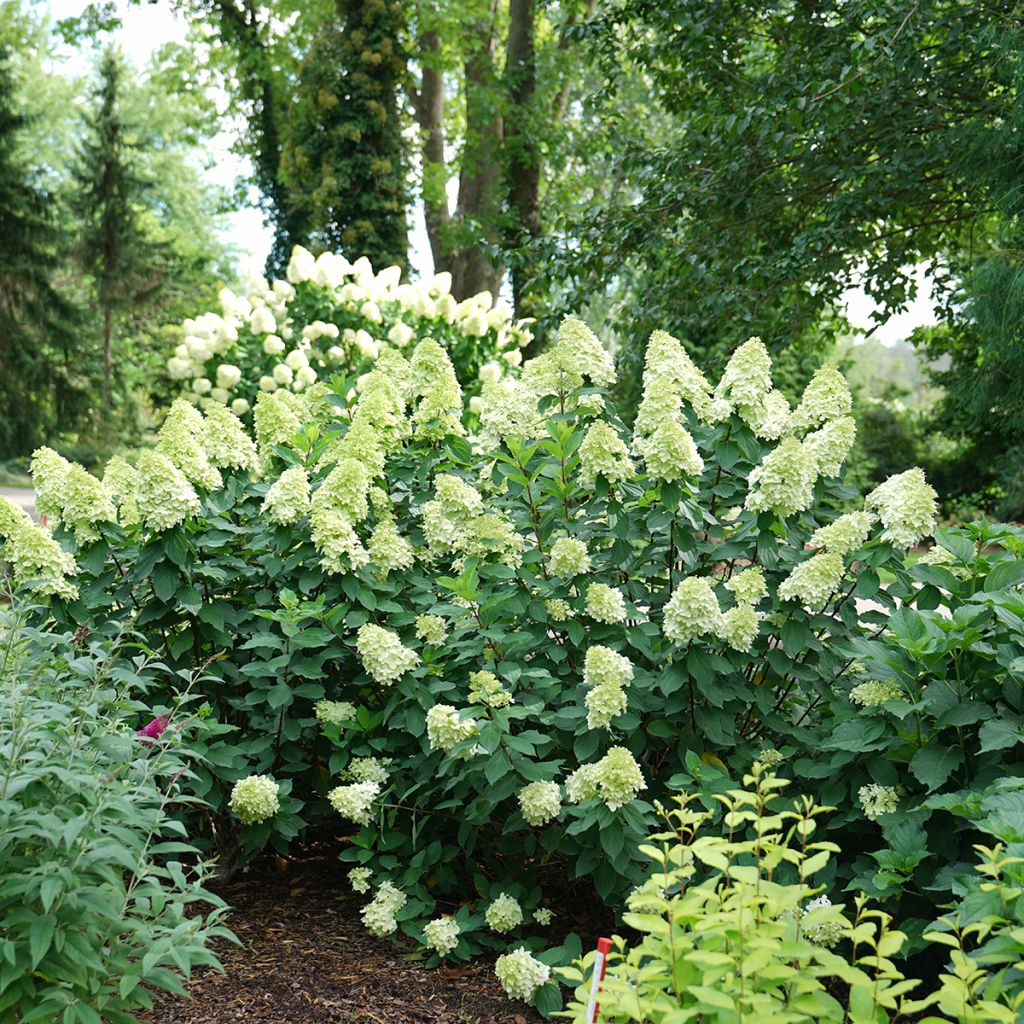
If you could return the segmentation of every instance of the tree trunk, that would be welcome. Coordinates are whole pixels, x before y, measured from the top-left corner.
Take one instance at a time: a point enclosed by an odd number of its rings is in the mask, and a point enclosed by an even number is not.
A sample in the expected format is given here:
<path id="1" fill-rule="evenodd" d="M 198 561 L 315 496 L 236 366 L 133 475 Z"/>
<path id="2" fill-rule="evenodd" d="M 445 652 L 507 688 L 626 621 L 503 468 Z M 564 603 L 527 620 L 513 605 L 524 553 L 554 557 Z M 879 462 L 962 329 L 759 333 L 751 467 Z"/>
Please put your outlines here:
<path id="1" fill-rule="evenodd" d="M 112 343 L 113 311 L 111 305 L 105 305 L 103 311 L 103 399 L 104 419 L 109 425 L 112 409 Z"/>
<path id="2" fill-rule="evenodd" d="M 537 269 L 535 259 L 521 250 L 541 236 L 540 195 L 541 156 L 537 144 L 538 133 L 533 125 L 536 84 L 535 21 L 533 0 L 510 0 L 506 71 L 510 112 L 506 122 L 507 183 L 511 222 L 506 233 L 506 247 L 515 254 L 511 262 L 512 293 L 516 314 L 521 317 L 534 316 L 539 312 L 531 301 Z"/>
<path id="3" fill-rule="evenodd" d="M 445 235 L 450 222 L 450 214 L 446 190 L 447 173 L 444 151 L 444 81 L 442 72 L 436 65 L 440 45 L 436 31 L 427 31 L 420 36 L 419 45 L 421 56 L 421 89 L 414 102 L 418 122 L 423 133 L 422 168 L 425 222 L 435 273 L 450 269 L 445 244 Z"/>

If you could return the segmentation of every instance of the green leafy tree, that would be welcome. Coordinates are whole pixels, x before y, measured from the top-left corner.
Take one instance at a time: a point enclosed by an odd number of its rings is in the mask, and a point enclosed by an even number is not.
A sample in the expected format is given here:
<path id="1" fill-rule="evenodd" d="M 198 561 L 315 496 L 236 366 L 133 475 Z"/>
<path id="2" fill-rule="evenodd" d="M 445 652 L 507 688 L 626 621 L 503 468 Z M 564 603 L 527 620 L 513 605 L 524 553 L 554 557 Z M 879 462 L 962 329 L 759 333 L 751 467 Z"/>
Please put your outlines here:
<path id="1" fill-rule="evenodd" d="M 58 239 L 48 195 L 35 185 L 32 174 L 20 156 L 19 137 L 27 122 L 16 107 L 14 84 L 8 65 L 9 51 L 0 47 L 0 254 L 0 403 L 5 413 L 0 419 L 0 454 L 7 456 L 25 454 L 59 423 L 81 410 L 83 394 L 68 369 L 77 311 L 54 283 L 60 269 L 57 253 Z"/>
<path id="2" fill-rule="evenodd" d="M 114 334 L 119 314 L 151 299 L 164 281 L 163 253 L 145 230 L 142 215 L 149 185 L 138 171 L 139 136 L 124 117 L 121 102 L 124 73 L 119 55 L 109 48 L 102 57 L 96 94 L 96 109 L 87 116 L 88 131 L 74 175 L 78 188 L 75 205 L 81 218 L 80 261 L 94 281 L 95 297 L 102 319 L 102 389 L 105 418 L 111 420 Z"/>
<path id="3" fill-rule="evenodd" d="M 637 130 L 620 131 L 611 177 L 618 185 L 584 220 L 566 229 L 568 243 L 559 268 L 584 295 L 597 289 L 612 257 L 630 282 L 639 314 L 638 338 L 655 322 L 681 335 L 693 350 L 718 357 L 740 338 L 757 333 L 777 353 L 792 343 L 816 344 L 818 322 L 857 278 L 886 317 L 913 297 L 913 266 L 926 259 L 966 250 L 972 231 L 985 222 L 993 205 L 990 184 L 977 170 L 980 156 L 997 135 L 1003 140 L 998 157 L 1006 166 L 1020 151 L 1020 137 L 1000 129 L 1018 104 L 1014 66 L 1022 28 L 1020 7 L 998 3 L 886 0 L 855 3 L 658 2 L 627 0 L 604 9 L 588 26 L 589 47 L 601 71 L 593 103 L 607 103 L 608 93 L 631 93 L 638 79 L 646 84 L 647 104 L 654 109 Z"/>

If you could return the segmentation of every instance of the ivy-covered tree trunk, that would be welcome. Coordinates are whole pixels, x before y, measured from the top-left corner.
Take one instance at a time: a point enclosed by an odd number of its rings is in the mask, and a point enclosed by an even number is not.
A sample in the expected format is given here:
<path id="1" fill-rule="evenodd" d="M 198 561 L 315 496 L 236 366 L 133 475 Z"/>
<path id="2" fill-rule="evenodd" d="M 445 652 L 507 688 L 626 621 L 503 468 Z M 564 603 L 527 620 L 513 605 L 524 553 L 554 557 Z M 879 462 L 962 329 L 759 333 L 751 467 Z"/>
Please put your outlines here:
<path id="1" fill-rule="evenodd" d="M 408 244 L 405 123 L 400 102 L 407 62 L 404 40 L 407 16 L 405 5 L 397 0 L 338 0 L 336 25 L 327 29 L 303 61 L 281 162 L 281 177 L 288 189 L 288 210 L 307 228 L 303 241 L 315 248 L 342 251 L 351 259 L 366 255 L 375 266 L 406 265 Z"/>

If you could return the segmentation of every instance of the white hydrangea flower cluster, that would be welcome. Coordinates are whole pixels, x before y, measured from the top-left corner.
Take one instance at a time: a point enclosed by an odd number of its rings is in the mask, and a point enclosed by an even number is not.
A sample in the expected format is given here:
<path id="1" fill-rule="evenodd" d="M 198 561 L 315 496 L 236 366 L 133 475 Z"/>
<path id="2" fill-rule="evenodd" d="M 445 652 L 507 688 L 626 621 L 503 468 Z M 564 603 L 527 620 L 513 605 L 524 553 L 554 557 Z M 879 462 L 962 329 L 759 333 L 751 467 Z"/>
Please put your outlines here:
<path id="1" fill-rule="evenodd" d="M 500 562 L 514 568 L 520 566 L 525 545 L 510 521 L 503 515 L 485 512 L 483 498 L 474 487 L 452 474 L 439 474 L 435 480 L 435 497 L 422 505 L 423 529 L 431 554 L 435 557 L 446 552 L 458 556 L 457 566 L 463 558 L 496 556 Z"/>
<path id="2" fill-rule="evenodd" d="M 640 768 L 630 751 L 620 746 L 611 747 L 599 761 L 581 766 L 567 778 L 565 786 L 569 801 L 576 804 L 599 796 L 612 812 L 635 798 L 647 786 Z"/>
<path id="3" fill-rule="evenodd" d="M 624 621 L 626 617 L 626 610 L 622 593 L 619 589 L 598 583 L 588 585 L 586 599 L 586 614 L 600 623 L 614 624 Z"/>
<path id="4" fill-rule="evenodd" d="M 469 681 L 470 693 L 468 699 L 470 703 L 482 704 L 497 709 L 507 707 L 515 702 L 512 697 L 504 688 L 500 680 L 490 671 L 483 670 L 469 673 Z"/>
<path id="5" fill-rule="evenodd" d="M 397 928 L 396 914 L 407 902 L 407 895 L 389 881 L 385 880 L 379 886 L 372 900 L 360 911 L 364 925 L 371 934 L 378 937 L 384 937 L 393 933 Z"/>
<path id="6" fill-rule="evenodd" d="M 585 543 L 576 538 L 570 537 L 563 537 L 556 540 L 551 548 L 549 556 L 549 570 L 555 576 L 570 577 L 587 573 L 591 565 L 590 557 Z"/>
<path id="7" fill-rule="evenodd" d="M 843 514 L 832 522 L 816 530 L 812 535 L 809 542 L 812 547 L 827 549 L 842 558 L 846 558 L 862 546 L 868 538 L 874 521 L 870 513 L 862 510 Z"/>
<path id="8" fill-rule="evenodd" d="M 442 646 L 447 635 L 447 628 L 445 620 L 441 616 L 430 614 L 421 614 L 416 617 L 416 635 L 422 641 L 436 647 Z"/>
<path id="9" fill-rule="evenodd" d="M 457 947 L 461 930 L 454 918 L 445 916 L 430 921 L 424 927 L 424 941 L 427 946 L 437 952 L 440 956 L 445 957 Z"/>
<path id="10" fill-rule="evenodd" d="M 525 949 L 520 948 L 498 957 L 495 963 L 495 973 L 509 999 L 519 999 L 528 1003 L 532 1001 L 537 991 L 550 980 L 550 967 L 534 957 Z"/>
<path id="11" fill-rule="evenodd" d="M 650 879 L 645 882 L 633 888 L 626 898 L 626 905 L 629 910 L 636 914 L 659 915 L 664 914 L 666 910 L 666 890 Z"/>
<path id="12" fill-rule="evenodd" d="M 891 813 L 897 809 L 899 801 L 899 793 L 898 789 L 873 783 L 861 787 L 858 791 L 858 800 L 864 812 L 865 817 L 871 820 L 876 820 L 881 815 Z"/>
<path id="13" fill-rule="evenodd" d="M 372 870 L 368 867 L 362 866 L 351 869 L 348 873 L 348 878 L 353 890 L 358 893 L 364 894 L 370 891 L 370 881 L 372 877 Z"/>
<path id="14" fill-rule="evenodd" d="M 608 387 L 616 381 L 616 374 L 612 358 L 587 325 L 577 317 L 569 316 L 561 324 L 554 343 L 542 354 L 524 364 L 521 386 L 538 397 L 572 393 L 583 387 L 586 380 L 596 387 Z"/>
<path id="15" fill-rule="evenodd" d="M 374 802 L 381 790 L 380 782 L 368 780 L 335 787 L 328 794 L 328 799 L 331 805 L 341 816 L 358 824 L 365 825 L 369 823 Z"/>
<path id="16" fill-rule="evenodd" d="M 722 610 L 709 579 L 698 576 L 691 576 L 680 581 L 664 608 L 664 620 L 663 629 L 666 637 L 679 643 L 685 643 L 705 635 L 718 635 L 722 627 Z"/>
<path id="17" fill-rule="evenodd" d="M 365 257 L 351 263 L 341 255 L 326 252 L 315 258 L 303 247 L 294 248 L 284 281 L 252 280 L 244 296 L 222 289 L 219 310 L 183 322 L 183 338 L 166 364 L 169 377 L 181 383 L 187 397 L 205 410 L 221 405 L 242 416 L 260 391 L 302 393 L 336 370 L 354 370 L 390 351 L 400 351 L 427 337 L 471 355 L 467 371 L 493 381 L 521 362 L 521 348 L 532 340 L 527 321 L 513 321 L 511 308 L 485 291 L 458 303 L 451 294 L 451 275 L 444 273 L 414 283 L 403 283 L 397 266 L 376 272 Z M 304 311 L 313 306 L 326 318 L 306 322 Z"/>
<path id="18" fill-rule="evenodd" d="M 498 933 L 508 933 L 523 924 L 524 916 L 521 906 L 515 898 L 502 891 L 487 907 L 485 913 L 485 921 L 489 928 Z"/>
<path id="19" fill-rule="evenodd" d="M 78 574 L 78 567 L 73 556 L 64 551 L 46 528 L 33 522 L 23 510 L 4 497 L 0 497 L 0 556 L 10 565 L 14 584 L 27 587 L 40 596 L 51 596 L 74 601 L 79 595 L 79 589 L 67 578 Z"/>
<path id="20" fill-rule="evenodd" d="M 644 460 L 649 475 L 655 479 L 672 481 L 686 477 L 699 477 L 705 466 L 685 422 L 683 404 L 687 404 L 699 421 L 708 422 L 712 413 L 711 386 L 686 353 L 679 341 L 662 331 L 655 331 L 648 342 L 643 379 L 643 394 L 634 426 L 634 447 Z"/>
<path id="21" fill-rule="evenodd" d="M 763 769 L 771 771 L 785 760 L 784 755 L 779 751 L 773 747 L 763 747 L 757 755 L 756 761 Z"/>
<path id="22" fill-rule="evenodd" d="M 850 691 L 849 695 L 850 701 L 864 707 L 879 707 L 888 701 L 903 699 L 905 695 L 903 689 L 896 683 L 871 680 L 854 686 Z"/>
<path id="23" fill-rule="evenodd" d="M 536 923 L 544 927 L 549 926 L 554 916 L 554 912 L 550 908 L 540 907 L 534 911 L 533 917 Z"/>
<path id="24" fill-rule="evenodd" d="M 634 668 L 629 659 L 602 645 L 589 647 L 585 655 L 583 681 L 588 688 L 585 701 L 588 712 L 587 723 L 589 729 L 609 728 L 612 720 L 627 709 L 628 704 L 626 690 L 634 675 Z"/>
<path id="25" fill-rule="evenodd" d="M 937 513 L 937 493 L 926 481 L 921 468 L 913 468 L 903 473 L 892 476 L 872 491 L 866 498 L 865 505 L 876 512 L 883 526 L 882 539 L 890 542 L 896 547 L 905 549 L 912 547 L 934 532 Z"/>
<path id="26" fill-rule="evenodd" d="M 229 805 L 232 812 L 244 825 L 258 824 L 274 816 L 280 808 L 279 797 L 279 784 L 268 775 L 251 775 L 233 784 Z"/>
<path id="27" fill-rule="evenodd" d="M 518 800 L 521 812 L 525 820 L 531 825 L 537 827 L 545 825 L 558 817 L 561 811 L 561 790 L 559 784 L 553 781 L 538 781 L 525 786 L 518 792 Z"/>
<path id="28" fill-rule="evenodd" d="M 392 762 L 392 758 L 379 758 L 371 756 L 364 757 L 353 757 L 349 764 L 342 774 L 344 778 L 359 782 L 374 782 L 383 787 L 390 775 L 389 767 Z"/>
<path id="29" fill-rule="evenodd" d="M 812 943 L 827 948 L 831 948 L 838 944 L 845 934 L 845 928 L 842 922 L 838 920 L 831 920 L 814 923 L 803 921 L 804 916 L 815 910 L 832 906 L 831 900 L 825 893 L 808 902 L 801 913 L 801 929 L 804 936 Z"/>
<path id="30" fill-rule="evenodd" d="M 366 623 L 359 628 L 357 635 L 357 652 L 365 669 L 378 684 L 390 685 L 417 665 L 420 659 L 417 653 L 402 645 L 401 641 L 396 634 L 372 623 Z"/>
<path id="31" fill-rule="evenodd" d="M 798 600 L 805 606 L 815 610 L 823 609 L 826 604 L 839 589 L 845 570 L 842 558 L 836 553 L 821 552 L 797 564 L 778 588 L 778 596 L 784 600 Z"/>
<path id="32" fill-rule="evenodd" d="M 629 456 L 629 450 L 626 444 L 612 427 L 602 420 L 597 420 L 589 427 L 578 450 L 580 461 L 580 482 L 586 487 L 593 487 L 598 476 L 602 477 L 610 484 L 614 486 L 632 478 L 635 474 L 635 467 Z"/>
<path id="33" fill-rule="evenodd" d="M 553 622 L 563 622 L 571 619 L 574 615 L 573 610 L 565 599 L 555 598 L 545 600 L 545 608 L 549 619 Z"/>
<path id="34" fill-rule="evenodd" d="M 447 704 L 436 704 L 426 714 L 426 725 L 429 744 L 432 750 L 441 750 L 447 754 L 451 752 L 457 744 L 477 734 L 478 729 L 474 719 L 462 719 L 457 709 Z M 461 756 L 467 760 L 476 753 L 477 747 L 472 747 L 462 751 Z"/>
<path id="35" fill-rule="evenodd" d="M 351 702 L 338 702 L 322 699 L 315 704 L 315 715 L 318 722 L 322 725 L 339 725 L 356 717 L 357 709 Z"/>
<path id="36" fill-rule="evenodd" d="M 311 507 L 308 475 L 304 466 L 296 465 L 284 471 L 272 485 L 264 498 L 263 509 L 271 520 L 282 525 L 294 523 L 308 513 Z"/>
<path id="37" fill-rule="evenodd" d="M 54 516 L 55 524 L 61 521 L 74 533 L 76 542 L 81 547 L 100 539 L 99 522 L 116 522 L 117 514 L 112 494 L 107 486 L 80 466 L 69 462 L 49 448 L 41 448 L 34 453 L 31 465 L 38 509 Z"/>

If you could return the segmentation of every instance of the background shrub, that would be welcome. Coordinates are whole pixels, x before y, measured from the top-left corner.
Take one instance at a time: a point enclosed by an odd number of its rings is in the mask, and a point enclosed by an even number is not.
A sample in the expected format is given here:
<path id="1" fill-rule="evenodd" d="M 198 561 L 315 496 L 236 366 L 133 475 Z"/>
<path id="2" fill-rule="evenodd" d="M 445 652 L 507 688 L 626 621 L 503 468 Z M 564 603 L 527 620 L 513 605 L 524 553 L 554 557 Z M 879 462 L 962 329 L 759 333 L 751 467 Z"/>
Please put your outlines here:
<path id="1" fill-rule="evenodd" d="M 410 353 L 418 342 L 429 337 L 446 349 L 460 382 L 473 395 L 479 394 L 481 377 L 495 381 L 521 362 L 521 348 L 532 340 L 527 321 L 513 321 L 511 307 L 484 292 L 459 302 L 450 295 L 451 274 L 443 273 L 426 280 L 402 284 L 397 265 L 376 273 L 365 256 L 353 263 L 329 251 L 317 257 L 297 245 L 287 267 L 287 280 L 253 281 L 244 296 L 225 289 L 220 292 L 220 312 L 208 312 L 183 322 L 183 337 L 166 363 L 171 382 L 170 396 L 181 390 L 202 409 L 215 402 L 230 406 L 236 414 L 245 415 L 261 391 L 272 392 L 282 387 L 299 393 L 321 379 L 340 374 L 356 379 L 371 368 L 382 350 Z"/>

